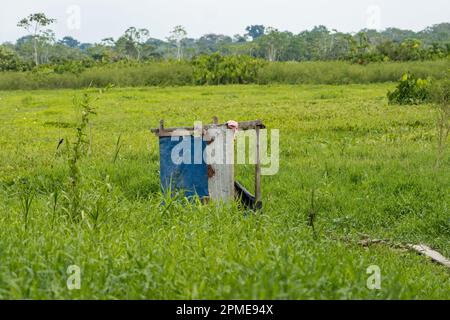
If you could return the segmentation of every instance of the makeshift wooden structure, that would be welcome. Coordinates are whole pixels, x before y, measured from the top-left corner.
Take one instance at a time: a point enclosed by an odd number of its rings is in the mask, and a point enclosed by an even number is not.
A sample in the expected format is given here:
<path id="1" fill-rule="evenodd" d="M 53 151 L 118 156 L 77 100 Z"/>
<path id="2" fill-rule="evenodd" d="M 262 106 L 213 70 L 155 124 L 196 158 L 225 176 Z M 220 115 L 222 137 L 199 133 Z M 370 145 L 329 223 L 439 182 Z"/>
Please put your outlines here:
<path id="1" fill-rule="evenodd" d="M 159 137 L 160 157 L 160 179 L 163 193 L 176 190 L 183 191 L 187 197 L 197 195 L 205 201 L 220 201 L 226 203 L 235 198 L 240 199 L 245 206 L 252 209 L 258 209 L 262 208 L 261 193 L 261 171 L 260 148 L 260 129 L 266 128 L 260 120 L 241 122 L 237 123 L 237 130 L 256 130 L 255 194 L 253 195 L 234 179 L 234 132 L 229 123 L 219 124 L 216 116 L 213 123 L 201 126 L 166 128 L 162 119 L 158 128 L 150 130 Z"/>

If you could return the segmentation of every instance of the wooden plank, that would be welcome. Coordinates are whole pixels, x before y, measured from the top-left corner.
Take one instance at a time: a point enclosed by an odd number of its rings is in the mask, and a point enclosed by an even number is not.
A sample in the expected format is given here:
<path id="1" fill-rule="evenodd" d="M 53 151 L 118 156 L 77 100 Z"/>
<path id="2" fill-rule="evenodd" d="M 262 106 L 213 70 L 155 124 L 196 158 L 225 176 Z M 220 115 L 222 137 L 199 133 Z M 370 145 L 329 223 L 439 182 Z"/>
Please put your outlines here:
<path id="1" fill-rule="evenodd" d="M 151 129 L 151 132 L 157 134 L 157 136 L 160 132 L 164 131 L 165 132 L 172 132 L 178 130 L 194 130 L 194 127 L 177 127 L 175 128 L 163 128 L 161 131 L 161 128 Z"/>
<path id="2" fill-rule="evenodd" d="M 239 130 L 245 130 L 256 129 L 257 127 L 263 129 L 265 128 L 265 126 L 262 122 L 261 120 L 256 120 L 254 121 L 250 121 L 238 122 L 238 126 Z"/>
<path id="3" fill-rule="evenodd" d="M 250 121 L 238 122 L 238 126 L 239 130 L 248 130 L 255 129 L 258 127 L 262 129 L 266 127 L 265 126 L 261 120 L 253 120 L 255 121 Z M 157 135 L 161 135 L 162 132 L 171 132 L 179 130 L 183 130 L 194 131 L 194 127 L 179 127 L 167 128 L 161 127 L 161 122 L 160 124 L 160 128 L 155 129 L 151 129 L 151 132 L 156 134 Z M 213 124 L 205 125 L 204 128 L 205 129 L 216 127 L 226 126 L 228 124 L 224 123 L 226 124 Z"/>

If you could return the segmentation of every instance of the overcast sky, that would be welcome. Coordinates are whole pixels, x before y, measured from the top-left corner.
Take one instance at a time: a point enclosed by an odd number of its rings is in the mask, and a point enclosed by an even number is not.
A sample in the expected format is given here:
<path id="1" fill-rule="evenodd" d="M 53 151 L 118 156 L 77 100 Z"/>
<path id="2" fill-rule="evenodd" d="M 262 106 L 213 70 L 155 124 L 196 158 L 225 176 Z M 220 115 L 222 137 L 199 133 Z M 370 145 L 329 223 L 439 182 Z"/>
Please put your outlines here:
<path id="1" fill-rule="evenodd" d="M 85 42 L 97 42 L 104 38 L 112 36 L 116 38 L 122 34 L 127 27 L 132 26 L 149 29 L 152 37 L 164 39 L 175 25 L 183 25 L 187 30 L 190 37 L 198 37 L 206 33 L 220 33 L 230 35 L 243 32 L 246 26 L 252 24 L 262 24 L 297 33 L 321 24 L 331 29 L 348 32 L 354 32 L 366 27 L 380 29 L 394 26 L 418 31 L 430 25 L 443 22 L 450 22 L 450 0 L 307 0 L 179 0 L 38 0 L 15 0 L 2 3 L 0 14 L 0 42 L 13 41 L 24 35 L 25 31 L 15 26 L 19 20 L 33 12 L 43 12 L 59 21 L 52 27 L 59 39 L 67 34 Z"/>

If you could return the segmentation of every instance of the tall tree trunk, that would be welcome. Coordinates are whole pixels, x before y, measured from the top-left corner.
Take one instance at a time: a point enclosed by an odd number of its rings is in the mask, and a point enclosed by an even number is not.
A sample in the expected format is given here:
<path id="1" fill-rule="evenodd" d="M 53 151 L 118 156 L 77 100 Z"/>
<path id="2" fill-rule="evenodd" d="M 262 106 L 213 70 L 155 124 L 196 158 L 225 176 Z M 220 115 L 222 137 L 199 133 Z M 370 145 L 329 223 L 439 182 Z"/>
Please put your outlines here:
<path id="1" fill-rule="evenodd" d="M 178 61 L 181 61 L 182 57 L 182 50 L 181 43 L 178 43 L 177 48 L 178 46 L 177 50 L 178 49 L 177 53 L 177 57 Z"/>
<path id="2" fill-rule="evenodd" d="M 39 64 L 38 57 L 37 42 L 37 38 L 35 34 L 33 38 L 34 55 L 35 65 L 38 66 Z"/>
<path id="3" fill-rule="evenodd" d="M 141 53 L 141 51 L 139 45 L 140 44 L 136 45 L 137 59 L 137 61 L 140 61 Z"/>
<path id="4" fill-rule="evenodd" d="M 274 62 L 276 59 L 277 50 L 276 49 L 274 46 L 275 45 L 270 45 L 268 51 L 268 59 L 270 62 Z"/>
<path id="5" fill-rule="evenodd" d="M 38 66 L 39 64 L 38 55 L 37 42 L 38 28 L 38 24 L 37 21 L 34 27 L 33 43 L 34 47 L 34 51 L 35 65 Z"/>

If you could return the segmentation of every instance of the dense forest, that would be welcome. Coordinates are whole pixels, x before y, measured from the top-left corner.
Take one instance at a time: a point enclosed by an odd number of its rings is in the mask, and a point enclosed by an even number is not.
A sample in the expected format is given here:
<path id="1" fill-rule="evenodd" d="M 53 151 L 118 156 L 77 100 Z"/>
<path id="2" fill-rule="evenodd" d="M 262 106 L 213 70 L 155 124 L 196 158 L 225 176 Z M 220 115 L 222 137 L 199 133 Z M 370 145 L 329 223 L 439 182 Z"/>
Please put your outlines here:
<path id="1" fill-rule="evenodd" d="M 176 26 L 165 40 L 152 38 L 149 30 L 130 27 L 118 39 L 106 38 L 97 43 L 82 43 L 69 35 L 58 40 L 50 27 L 57 22 L 41 13 L 28 16 L 18 22 L 17 27 L 22 28 L 25 35 L 14 43 L 7 42 L 0 45 L 0 71 L 26 71 L 34 69 L 38 66 L 53 66 L 55 72 L 81 71 L 92 66 L 127 61 L 143 62 L 147 61 L 190 60 L 200 55 L 218 53 L 223 56 L 245 55 L 270 61 L 309 61 L 344 60 L 360 64 L 366 64 L 370 62 L 434 60 L 448 57 L 450 53 L 450 23 L 436 24 L 418 32 L 393 28 L 389 28 L 382 31 L 364 29 L 354 34 L 340 32 L 321 25 L 297 34 L 261 25 L 252 25 L 247 27 L 244 33 L 231 36 L 219 34 L 207 34 L 197 39 L 190 38 L 183 26 Z"/>

